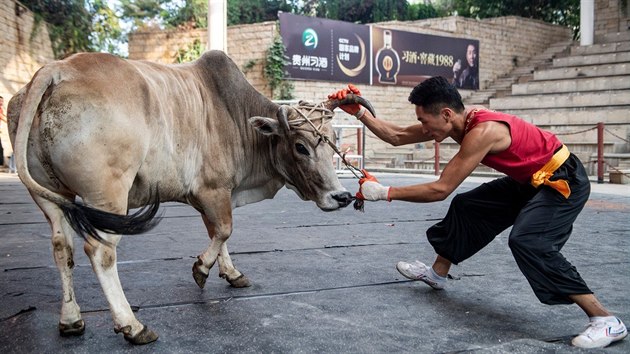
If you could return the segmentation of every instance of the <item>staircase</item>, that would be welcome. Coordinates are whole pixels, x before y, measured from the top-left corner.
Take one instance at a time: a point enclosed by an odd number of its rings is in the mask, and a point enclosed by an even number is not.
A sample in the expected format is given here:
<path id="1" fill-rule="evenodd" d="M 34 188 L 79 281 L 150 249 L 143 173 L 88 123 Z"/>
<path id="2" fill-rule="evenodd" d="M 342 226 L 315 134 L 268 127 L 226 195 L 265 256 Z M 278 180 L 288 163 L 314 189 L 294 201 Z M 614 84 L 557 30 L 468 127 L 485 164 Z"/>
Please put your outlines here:
<path id="1" fill-rule="evenodd" d="M 495 110 L 514 114 L 558 135 L 563 142 L 582 160 L 591 176 L 597 176 L 597 122 L 604 122 L 604 162 L 606 179 L 613 183 L 630 183 L 630 30 L 596 37 L 594 46 L 581 46 L 571 41 L 565 41 L 554 44 L 522 65 L 517 66 L 511 73 L 494 81 L 487 89 L 474 92 L 464 99 L 465 105 L 480 104 Z M 433 174 L 434 152 L 432 144 L 419 144 L 406 150 L 399 148 L 379 150 L 369 164 L 373 170 L 392 170 Z M 457 151 L 459 146 L 448 138 L 440 146 L 440 170 Z M 475 170 L 474 175 L 494 175 L 499 173 L 481 165 Z"/>
<path id="2" fill-rule="evenodd" d="M 567 55 L 554 58 L 550 66 L 536 69 L 528 81 L 512 85 L 512 91 L 510 96 L 490 98 L 489 108 L 514 114 L 558 135 L 563 142 L 583 161 L 590 175 L 596 175 L 597 141 L 597 122 L 604 122 L 604 159 L 607 172 L 617 173 L 630 163 L 630 31 L 614 33 L 596 38 L 596 44 L 589 46 L 572 45 Z"/>
<path id="3" fill-rule="evenodd" d="M 531 58 L 524 64 L 520 65 L 516 62 L 517 66 L 509 73 L 500 77 L 488 85 L 486 89 L 473 92 L 471 95 L 464 99 L 465 105 L 481 105 L 488 106 L 490 98 L 503 97 L 511 95 L 512 85 L 529 81 L 533 78 L 534 71 L 543 69 L 551 66 L 554 58 L 567 55 L 570 48 L 575 42 L 568 40 L 553 44 L 543 52 Z"/>

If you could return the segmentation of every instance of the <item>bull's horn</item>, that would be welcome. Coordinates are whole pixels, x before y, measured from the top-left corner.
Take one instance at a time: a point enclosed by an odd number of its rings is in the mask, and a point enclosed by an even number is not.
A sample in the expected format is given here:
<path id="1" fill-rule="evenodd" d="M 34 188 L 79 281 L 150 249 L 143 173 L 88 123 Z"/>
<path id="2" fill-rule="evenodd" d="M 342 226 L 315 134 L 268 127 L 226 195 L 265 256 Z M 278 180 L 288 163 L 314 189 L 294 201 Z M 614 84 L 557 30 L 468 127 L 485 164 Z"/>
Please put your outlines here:
<path id="1" fill-rule="evenodd" d="M 351 104 L 359 104 L 366 108 L 375 117 L 375 112 L 373 107 L 370 102 L 361 96 L 356 95 L 352 94 L 348 94 L 345 99 L 330 99 L 322 104 L 328 109 L 333 110 L 338 107 L 342 105 Z"/>
<path id="2" fill-rule="evenodd" d="M 277 114 L 277 118 L 279 122 L 284 129 L 286 129 L 287 132 L 290 131 L 290 127 L 288 121 L 288 117 L 287 106 L 283 105 L 280 105 Z"/>

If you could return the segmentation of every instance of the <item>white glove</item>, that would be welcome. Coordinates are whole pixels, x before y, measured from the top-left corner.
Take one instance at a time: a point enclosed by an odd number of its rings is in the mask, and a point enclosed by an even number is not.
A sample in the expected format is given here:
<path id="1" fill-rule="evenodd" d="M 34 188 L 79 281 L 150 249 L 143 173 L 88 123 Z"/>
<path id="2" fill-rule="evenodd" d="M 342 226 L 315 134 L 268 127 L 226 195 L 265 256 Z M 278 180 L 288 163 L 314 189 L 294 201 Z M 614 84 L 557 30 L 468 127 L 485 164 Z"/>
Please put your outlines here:
<path id="1" fill-rule="evenodd" d="M 380 183 L 368 180 L 362 183 L 359 192 L 361 193 L 365 200 L 373 201 L 384 200 L 389 200 L 389 193 L 390 187 L 381 185 Z"/>

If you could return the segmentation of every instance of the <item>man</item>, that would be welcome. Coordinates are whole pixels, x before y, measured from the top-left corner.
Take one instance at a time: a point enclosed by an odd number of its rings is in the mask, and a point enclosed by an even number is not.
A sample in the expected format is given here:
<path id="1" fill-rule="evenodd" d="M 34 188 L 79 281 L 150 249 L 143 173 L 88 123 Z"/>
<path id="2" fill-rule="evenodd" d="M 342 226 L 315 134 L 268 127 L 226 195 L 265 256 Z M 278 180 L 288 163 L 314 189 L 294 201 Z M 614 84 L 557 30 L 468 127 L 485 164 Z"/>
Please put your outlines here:
<path id="1" fill-rule="evenodd" d="M 477 61 L 478 56 L 477 54 L 477 50 L 474 44 L 471 43 L 467 45 L 466 54 L 466 67 L 462 67 L 461 60 L 457 60 L 453 67 L 453 81 L 456 87 L 464 89 L 479 89 L 479 77 Z"/>
<path id="2" fill-rule="evenodd" d="M 627 334 L 626 326 L 603 307 L 573 266 L 561 255 L 560 250 L 570 236 L 573 223 L 585 204 L 590 193 L 590 183 L 581 162 L 552 134 L 514 116 L 488 110 L 480 106 L 465 107 L 456 88 L 443 77 L 433 77 L 416 86 L 409 95 L 409 101 L 415 105 L 415 111 L 419 124 L 403 127 L 376 118 L 363 108 L 355 104 L 340 106 L 345 111 L 354 115 L 382 140 L 396 146 L 433 140 L 440 142 L 449 137 L 461 145 L 459 151 L 446 166 L 438 180 L 427 183 L 397 187 L 383 186 L 366 171 L 366 176 L 360 180 L 358 198 L 372 201 L 385 200 L 397 200 L 413 202 L 432 202 L 445 200 L 481 162 L 508 175 L 454 197 L 445 218 L 427 230 L 428 239 L 438 255 L 431 268 L 419 261 L 397 263 L 397 270 L 407 278 L 424 282 L 436 290 L 444 288 L 450 267 L 469 258 L 488 244 L 501 232 L 511 226 L 509 245 L 517 264 L 540 301 L 548 305 L 576 303 L 590 318 L 589 327 L 572 340 L 573 345 L 585 348 L 605 347 L 614 341 L 623 339 Z M 349 93 L 361 95 L 356 87 L 349 85 L 348 89 L 342 89 L 328 97 L 342 99 Z"/>

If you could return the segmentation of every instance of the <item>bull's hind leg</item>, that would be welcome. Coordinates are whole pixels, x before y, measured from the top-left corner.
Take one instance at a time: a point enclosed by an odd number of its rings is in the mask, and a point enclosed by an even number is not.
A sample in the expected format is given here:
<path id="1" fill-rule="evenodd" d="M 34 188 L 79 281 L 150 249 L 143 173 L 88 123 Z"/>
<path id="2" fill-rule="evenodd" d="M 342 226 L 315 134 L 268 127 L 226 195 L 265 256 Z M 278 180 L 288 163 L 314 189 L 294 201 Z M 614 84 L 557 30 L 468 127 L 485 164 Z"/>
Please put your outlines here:
<path id="1" fill-rule="evenodd" d="M 52 230 L 52 236 L 51 238 L 55 263 L 59 271 L 62 285 L 63 299 L 61 309 L 60 319 L 58 327 L 61 335 L 65 336 L 80 335 L 84 333 L 85 325 L 81 317 L 80 308 L 76 301 L 73 285 L 73 270 L 74 264 L 73 257 L 74 251 L 73 238 L 74 232 L 67 222 L 60 208 L 55 204 L 34 194 L 33 198 L 47 218 Z"/>
<path id="2" fill-rule="evenodd" d="M 249 280 L 233 266 L 232 262 L 228 253 L 226 243 L 232 232 L 232 215 L 231 202 L 227 193 L 221 196 L 221 192 L 213 191 L 208 191 L 212 198 L 207 199 L 213 203 L 202 203 L 202 205 L 212 205 L 212 208 L 204 208 L 203 220 L 211 240 L 211 244 L 202 254 L 198 256 L 198 260 L 193 266 L 193 277 L 200 288 L 204 287 L 210 270 L 218 258 L 219 262 L 219 275 L 224 278 L 234 287 L 245 287 L 250 285 Z"/>
<path id="3" fill-rule="evenodd" d="M 108 302 L 115 326 L 113 330 L 117 333 L 123 333 L 125 339 L 134 344 L 145 344 L 157 340 L 158 335 L 149 329 L 137 320 L 125 296 L 119 279 L 116 262 L 117 258 L 116 247 L 120 239 L 121 235 L 103 235 L 100 236 L 109 242 L 109 244 L 103 244 L 91 239 L 85 243 L 84 249 L 90 260 L 94 271 L 100 283 Z"/>
<path id="4" fill-rule="evenodd" d="M 110 310 L 115 324 L 114 331 L 117 333 L 123 333 L 126 340 L 130 341 L 134 344 L 144 344 L 152 342 L 158 338 L 157 334 L 147 328 L 136 319 L 125 296 L 118 276 L 116 260 L 117 260 L 116 247 L 120 239 L 121 235 L 100 235 L 103 239 L 107 240 L 110 244 L 105 244 L 99 243 L 91 239 L 85 243 L 84 249 L 90 260 L 94 271 L 100 283 L 110 307 Z"/>
<path id="5" fill-rule="evenodd" d="M 114 323 L 114 332 L 123 334 L 125 339 L 134 344 L 145 344 L 157 340 L 158 335 L 149 329 L 136 319 L 122 289 L 117 269 L 117 255 L 116 248 L 122 235 L 106 234 L 99 231 L 99 236 L 107 243 L 101 243 L 92 238 L 88 238 L 84 245 L 84 250 L 90 260 L 94 272 L 101 286 L 110 308 Z M 120 197 L 115 201 L 108 201 L 102 197 L 102 193 L 94 193 L 97 197 L 84 197 L 84 201 L 88 205 L 118 214 L 125 214 L 127 210 L 127 199 Z M 116 183 L 109 183 L 108 187 L 96 190 L 108 190 L 110 200 L 126 193 L 116 193 Z"/>

